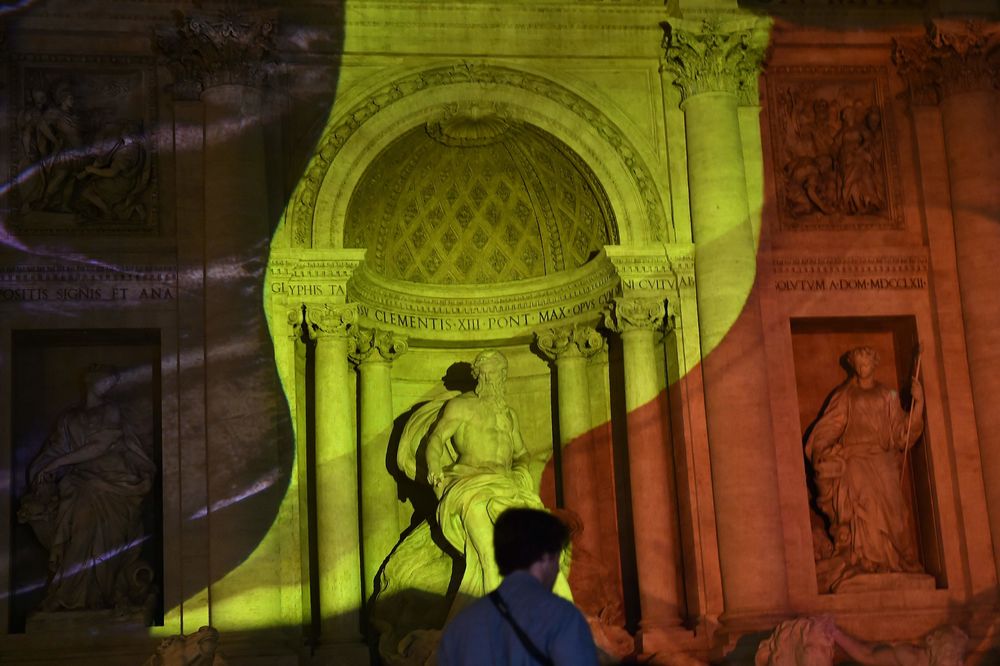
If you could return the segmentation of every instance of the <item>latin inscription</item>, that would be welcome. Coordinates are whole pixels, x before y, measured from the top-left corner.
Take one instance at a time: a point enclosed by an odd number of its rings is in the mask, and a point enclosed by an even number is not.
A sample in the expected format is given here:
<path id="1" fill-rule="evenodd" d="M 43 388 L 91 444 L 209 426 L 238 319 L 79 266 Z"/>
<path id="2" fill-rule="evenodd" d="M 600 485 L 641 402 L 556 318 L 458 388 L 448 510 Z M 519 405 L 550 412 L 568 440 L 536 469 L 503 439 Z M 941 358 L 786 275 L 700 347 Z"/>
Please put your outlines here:
<path id="1" fill-rule="evenodd" d="M 60 287 L 56 288 L 36 287 L 0 288 L 0 303 L 39 301 L 66 302 L 125 301 L 170 301 L 174 299 L 174 290 L 169 287 L 123 287 L 104 286 L 100 287 Z"/>
<path id="2" fill-rule="evenodd" d="M 277 295 L 285 295 L 293 297 L 314 296 L 341 296 L 346 295 L 346 287 L 342 284 L 329 284 L 325 285 L 317 284 L 289 284 L 282 282 L 271 282 L 270 287 L 271 293 Z"/>
<path id="3" fill-rule="evenodd" d="M 832 292 L 837 291 L 876 290 L 900 290 L 927 289 L 927 281 L 925 277 L 919 276 L 907 277 L 869 278 L 842 278 L 832 279 L 824 278 L 786 279 L 776 280 L 774 284 L 775 289 L 779 291 L 807 291 L 811 292 L 822 291 Z"/>
<path id="4" fill-rule="evenodd" d="M 358 312 L 363 317 L 383 324 L 415 330 L 426 330 L 442 332 L 462 332 L 495 331 L 530 327 L 558 321 L 601 309 L 613 296 L 610 292 L 596 298 L 569 305 L 562 305 L 530 312 L 476 317 L 442 317 L 399 313 L 358 304 Z"/>
<path id="5" fill-rule="evenodd" d="M 689 275 L 676 278 L 670 277 L 656 278 L 622 279 L 622 287 L 629 289 L 656 290 L 664 291 L 669 290 L 673 291 L 680 287 L 686 288 L 695 286 L 694 277 Z"/>

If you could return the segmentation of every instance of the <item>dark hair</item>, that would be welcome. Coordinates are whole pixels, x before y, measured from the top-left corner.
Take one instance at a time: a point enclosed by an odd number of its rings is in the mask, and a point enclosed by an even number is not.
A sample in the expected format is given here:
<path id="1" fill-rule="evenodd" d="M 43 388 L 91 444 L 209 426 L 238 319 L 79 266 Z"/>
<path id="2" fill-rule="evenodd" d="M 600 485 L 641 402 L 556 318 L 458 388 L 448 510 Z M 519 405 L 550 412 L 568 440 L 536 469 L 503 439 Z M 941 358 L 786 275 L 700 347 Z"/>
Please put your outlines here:
<path id="1" fill-rule="evenodd" d="M 565 524 L 558 518 L 546 511 L 526 508 L 512 508 L 503 512 L 496 521 L 494 528 L 494 543 L 495 559 L 501 575 L 505 576 L 514 571 L 528 568 L 547 554 L 560 554 L 569 541 L 569 531 Z"/>

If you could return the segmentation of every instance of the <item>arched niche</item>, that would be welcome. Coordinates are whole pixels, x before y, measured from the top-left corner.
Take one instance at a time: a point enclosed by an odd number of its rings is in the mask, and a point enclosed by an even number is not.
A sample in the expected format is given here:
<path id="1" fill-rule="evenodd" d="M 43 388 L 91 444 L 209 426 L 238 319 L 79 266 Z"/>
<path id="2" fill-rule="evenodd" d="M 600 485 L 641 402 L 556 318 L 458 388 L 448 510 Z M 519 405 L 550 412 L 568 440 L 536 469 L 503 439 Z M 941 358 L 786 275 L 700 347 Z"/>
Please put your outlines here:
<path id="1" fill-rule="evenodd" d="M 343 248 L 344 224 L 350 199 L 368 165 L 404 132 L 424 123 L 433 122 L 446 111 L 474 107 L 502 107 L 512 119 L 532 125 L 561 141 L 587 164 L 606 193 L 617 224 L 619 240 L 622 244 L 671 241 L 673 234 L 664 198 L 669 196 L 662 180 L 655 180 L 648 165 L 655 159 L 648 149 L 636 146 L 619 124 L 609 119 L 596 105 L 575 92 L 536 74 L 495 66 L 462 64 L 412 72 L 379 82 L 334 113 L 295 192 L 284 221 L 287 243 L 295 248 Z"/>

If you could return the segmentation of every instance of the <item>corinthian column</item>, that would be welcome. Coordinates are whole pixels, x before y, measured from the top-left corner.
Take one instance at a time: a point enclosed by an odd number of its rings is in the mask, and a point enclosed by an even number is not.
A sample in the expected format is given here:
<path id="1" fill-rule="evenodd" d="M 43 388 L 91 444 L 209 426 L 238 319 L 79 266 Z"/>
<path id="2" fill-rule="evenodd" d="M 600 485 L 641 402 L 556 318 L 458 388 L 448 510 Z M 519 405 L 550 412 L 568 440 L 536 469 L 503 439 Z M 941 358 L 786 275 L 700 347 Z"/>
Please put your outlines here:
<path id="1" fill-rule="evenodd" d="M 629 471 L 641 614 L 642 651 L 650 653 L 670 646 L 657 644 L 657 630 L 678 625 L 681 620 L 683 591 L 680 580 L 680 542 L 677 521 L 678 512 L 672 456 L 665 426 L 664 397 L 659 384 L 655 348 L 657 337 L 662 331 L 666 312 L 664 300 L 653 298 L 619 297 L 606 317 L 606 326 L 622 336 L 623 350 Z"/>
<path id="2" fill-rule="evenodd" d="M 915 118 L 923 115 L 921 107 L 940 104 L 951 202 L 959 288 L 969 372 L 994 552 L 1000 553 L 1000 408 L 1000 351 L 996 333 L 1000 328 L 1000 310 L 997 306 L 997 295 L 1000 291 L 1000 275 L 995 266 L 1000 253 L 1000 115 L 1000 95 L 995 86 L 998 68 L 996 57 L 1000 52 L 1000 31 L 972 22 L 938 22 L 921 38 L 896 40 L 894 58 L 910 89 Z M 1000 556 L 994 559 L 1000 575 Z"/>
<path id="3" fill-rule="evenodd" d="M 600 517 L 596 491 L 597 474 L 595 469 L 587 367 L 588 359 L 604 348 L 604 339 L 594 328 L 572 325 L 553 328 L 536 333 L 536 345 L 540 352 L 555 365 L 557 386 L 557 401 L 561 462 L 562 487 L 565 506 L 579 515 L 584 528 L 580 540 L 584 549 L 595 555 L 600 553 Z"/>
<path id="4" fill-rule="evenodd" d="M 315 456 L 314 460 L 318 566 L 317 579 L 312 582 L 318 586 L 321 633 L 324 643 L 360 641 L 360 609 L 362 602 L 358 493 L 358 469 L 354 405 L 355 383 L 348 364 L 348 342 L 357 317 L 356 309 L 349 305 L 333 306 L 310 306 L 306 310 L 309 335 L 316 342 L 315 363 Z"/>
<path id="5" fill-rule="evenodd" d="M 371 596 L 375 579 L 382 562 L 397 542 L 400 532 L 396 484 L 394 479 L 389 473 L 386 461 L 388 440 L 393 424 L 391 362 L 408 348 L 406 338 L 384 330 L 356 328 L 352 340 L 351 360 L 357 364 L 360 376 L 360 447 L 362 554 L 364 575 L 363 588 L 365 600 Z"/>
<path id="6" fill-rule="evenodd" d="M 741 103 L 757 104 L 757 75 L 768 35 L 765 23 L 757 19 L 741 19 L 725 23 L 670 21 L 665 42 L 664 70 L 680 89 L 685 120 L 693 239 L 696 250 L 695 272 L 709 441 L 716 509 L 725 610 L 723 620 L 734 629 L 769 624 L 787 608 L 787 590 L 775 455 L 772 441 L 760 311 L 755 290 L 756 250 L 751 221 L 738 108 Z"/>

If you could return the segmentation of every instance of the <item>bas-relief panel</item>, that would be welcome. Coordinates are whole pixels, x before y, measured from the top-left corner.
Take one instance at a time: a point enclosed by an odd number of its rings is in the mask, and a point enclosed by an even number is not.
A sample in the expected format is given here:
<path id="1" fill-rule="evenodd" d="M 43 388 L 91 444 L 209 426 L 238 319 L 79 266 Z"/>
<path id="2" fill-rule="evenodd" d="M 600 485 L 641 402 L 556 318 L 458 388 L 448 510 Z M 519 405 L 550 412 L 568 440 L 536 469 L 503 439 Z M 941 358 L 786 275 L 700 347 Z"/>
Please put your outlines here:
<path id="1" fill-rule="evenodd" d="M 162 586 L 160 446 L 159 331 L 142 329 L 14 331 L 12 352 L 11 443 L 12 498 L 16 514 L 11 527 L 10 632 L 96 629 L 100 626 L 147 625 L 163 616 L 159 592 Z"/>
<path id="2" fill-rule="evenodd" d="M 766 74 L 773 175 L 776 186 L 779 229 L 788 231 L 830 230 L 898 229 L 903 226 L 897 153 L 893 141 L 891 110 L 886 102 L 885 72 L 876 67 L 774 67 Z"/>
<path id="3" fill-rule="evenodd" d="M 14 229 L 20 234 L 127 235 L 155 233 L 157 229 L 157 167 L 153 136 L 155 117 L 155 76 L 150 59 L 123 57 L 80 57 L 16 54 L 11 59 L 11 107 L 9 112 L 11 169 L 10 182 L 17 182 L 9 201 Z"/>

